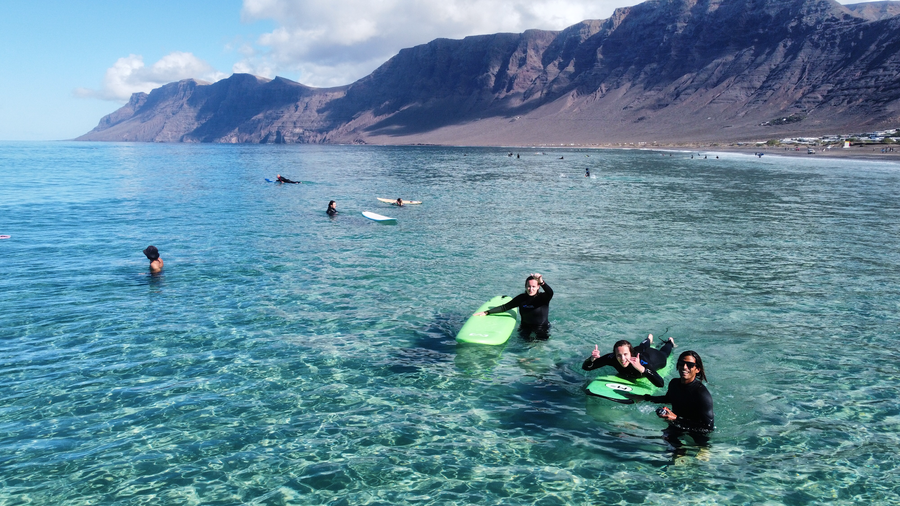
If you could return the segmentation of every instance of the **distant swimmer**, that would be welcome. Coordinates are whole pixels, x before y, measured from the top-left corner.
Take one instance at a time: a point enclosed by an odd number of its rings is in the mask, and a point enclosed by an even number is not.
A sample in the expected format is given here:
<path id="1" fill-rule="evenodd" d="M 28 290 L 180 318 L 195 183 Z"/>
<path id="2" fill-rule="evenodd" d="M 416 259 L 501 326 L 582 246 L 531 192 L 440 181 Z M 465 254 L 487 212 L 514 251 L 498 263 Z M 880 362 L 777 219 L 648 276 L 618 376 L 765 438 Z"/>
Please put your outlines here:
<path id="1" fill-rule="evenodd" d="M 151 273 L 158 273 L 162 270 L 163 266 L 163 261 L 159 255 L 158 249 L 154 246 L 150 244 L 143 252 L 150 261 L 149 267 Z"/>
<path id="2" fill-rule="evenodd" d="M 518 306 L 521 319 L 521 324 L 519 330 L 520 337 L 528 339 L 533 331 L 537 339 L 545 340 L 549 339 L 550 324 L 548 319 L 549 311 L 549 303 L 553 296 L 553 290 L 543 279 L 541 274 L 535 273 L 526 278 L 525 293 L 519 294 L 507 303 L 482 312 L 474 313 L 475 317 L 507 311 Z M 540 287 L 544 289 L 542 293 L 538 293 Z"/>
<path id="3" fill-rule="evenodd" d="M 585 177 L 590 177 L 590 172 L 589 168 L 586 168 L 585 171 Z"/>
<path id="4" fill-rule="evenodd" d="M 300 182 L 298 181 L 293 181 L 289 179 L 285 178 L 279 174 L 278 174 L 276 178 L 276 181 L 282 183 L 296 184 L 300 184 Z"/>
<path id="5" fill-rule="evenodd" d="M 331 200 L 328 205 L 326 212 L 329 216 L 334 216 L 338 214 L 338 212 L 336 208 L 336 202 L 333 200 Z"/>
<path id="6" fill-rule="evenodd" d="M 628 340 L 620 340 L 614 344 L 613 352 L 605 355 L 601 355 L 596 345 L 591 355 L 583 362 L 582 369 L 589 371 L 605 366 L 611 366 L 615 368 L 618 376 L 626 379 L 633 380 L 644 377 L 657 387 L 665 386 L 664 380 L 656 371 L 665 367 L 668 357 L 675 346 L 674 339 L 670 337 L 658 350 L 651 348 L 653 337 L 652 333 L 636 347 L 632 347 Z"/>

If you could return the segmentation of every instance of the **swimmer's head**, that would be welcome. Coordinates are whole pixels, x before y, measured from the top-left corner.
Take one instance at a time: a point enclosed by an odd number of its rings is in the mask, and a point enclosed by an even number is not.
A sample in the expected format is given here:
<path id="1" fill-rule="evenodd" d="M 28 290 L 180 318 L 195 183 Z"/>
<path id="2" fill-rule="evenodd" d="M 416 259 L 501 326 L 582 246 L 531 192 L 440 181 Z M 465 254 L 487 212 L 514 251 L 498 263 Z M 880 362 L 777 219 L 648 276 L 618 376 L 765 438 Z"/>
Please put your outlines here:
<path id="1" fill-rule="evenodd" d="M 159 254 L 158 250 L 155 246 L 151 245 L 142 251 L 145 255 L 151 262 L 156 260 L 159 258 Z"/>

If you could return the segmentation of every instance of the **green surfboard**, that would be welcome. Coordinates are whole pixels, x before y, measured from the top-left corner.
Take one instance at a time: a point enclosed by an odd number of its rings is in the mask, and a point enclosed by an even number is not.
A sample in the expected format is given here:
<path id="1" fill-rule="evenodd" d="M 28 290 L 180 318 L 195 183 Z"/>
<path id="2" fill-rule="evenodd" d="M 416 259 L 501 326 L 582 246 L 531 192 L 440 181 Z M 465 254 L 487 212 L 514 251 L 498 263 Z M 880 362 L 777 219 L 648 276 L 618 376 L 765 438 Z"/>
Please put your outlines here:
<path id="1" fill-rule="evenodd" d="M 587 385 L 586 392 L 590 395 L 597 396 L 620 403 L 627 404 L 635 403 L 632 397 L 648 394 L 660 396 L 665 388 L 657 388 L 647 379 L 643 377 L 633 380 L 624 379 L 616 375 L 605 375 L 596 378 Z M 675 368 L 675 353 L 669 355 L 665 368 L 656 371 L 665 381 Z"/>
<path id="2" fill-rule="evenodd" d="M 507 342 L 516 326 L 518 311 L 517 307 L 508 311 L 482 316 L 470 316 L 456 336 L 457 341 L 463 343 L 469 343 L 495 345 L 500 345 Z M 506 296 L 496 296 L 479 307 L 475 312 L 480 312 L 504 304 L 513 298 Z"/>

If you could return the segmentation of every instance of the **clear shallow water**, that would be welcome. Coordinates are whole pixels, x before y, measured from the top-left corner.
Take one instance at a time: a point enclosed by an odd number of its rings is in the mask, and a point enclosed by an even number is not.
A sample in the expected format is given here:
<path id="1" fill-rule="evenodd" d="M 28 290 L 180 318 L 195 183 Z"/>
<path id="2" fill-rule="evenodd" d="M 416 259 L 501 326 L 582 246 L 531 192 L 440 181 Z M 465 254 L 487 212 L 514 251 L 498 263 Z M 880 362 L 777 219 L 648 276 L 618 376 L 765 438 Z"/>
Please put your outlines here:
<path id="1" fill-rule="evenodd" d="M 900 166 L 885 163 L 728 155 L 704 160 L 650 151 L 518 150 L 522 158 L 508 158 L 504 149 L 35 143 L 0 143 L 0 233 L 13 236 L 0 242 L 0 504 L 697 504 L 897 503 L 900 491 L 898 382 L 900 311 Z M 715 403 L 717 430 L 708 449 L 691 446 L 677 456 L 662 440 L 654 405 L 621 406 L 585 396 L 581 363 L 597 343 L 603 350 L 619 339 L 661 335 L 668 328 L 680 348 L 697 350 L 704 359 Z M 530 271 L 541 271 L 556 292 L 551 308 L 552 340 L 540 344 L 513 339 L 503 348 L 457 347 L 453 336 L 473 309 L 495 294 L 517 294 Z M 156 244 L 167 264 L 163 276 L 150 277 L 141 249 Z M 376 202 L 375 196 L 423 200 L 423 205 L 398 209 Z M 396 226 L 379 225 L 360 216 L 364 209 L 399 218 Z M 278 186 L 264 182 L 278 173 L 310 184 Z M 341 215 L 331 220 L 323 213 L 329 199 L 337 200 Z"/>

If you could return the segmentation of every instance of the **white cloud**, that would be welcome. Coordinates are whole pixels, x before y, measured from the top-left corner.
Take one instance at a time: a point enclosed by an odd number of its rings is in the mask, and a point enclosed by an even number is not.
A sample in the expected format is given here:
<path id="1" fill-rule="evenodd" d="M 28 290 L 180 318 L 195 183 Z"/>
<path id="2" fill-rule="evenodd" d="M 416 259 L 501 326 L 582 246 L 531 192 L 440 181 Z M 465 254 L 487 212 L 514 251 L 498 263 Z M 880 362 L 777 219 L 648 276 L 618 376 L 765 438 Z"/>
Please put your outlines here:
<path id="1" fill-rule="evenodd" d="M 114 65 L 107 70 L 100 90 L 81 88 L 75 90 L 75 96 L 88 97 L 121 102 L 127 102 L 134 92 L 149 92 L 153 89 L 172 82 L 190 78 L 212 82 L 225 78 L 225 74 L 216 71 L 212 66 L 190 53 L 182 52 L 172 52 L 147 68 L 142 56 L 133 54 L 119 59 Z"/>
<path id="2" fill-rule="evenodd" d="M 246 21 L 269 19 L 278 24 L 277 28 L 259 37 L 257 41 L 259 48 L 233 67 L 268 77 L 299 74 L 299 81 L 310 86 L 331 86 L 348 84 L 366 75 L 404 48 L 426 43 L 436 38 L 461 38 L 471 35 L 505 32 L 519 33 L 532 28 L 558 30 L 586 19 L 608 18 L 616 7 L 638 4 L 639 0 L 339 0 L 324 2 L 320 0 L 244 0 L 242 15 Z"/>

